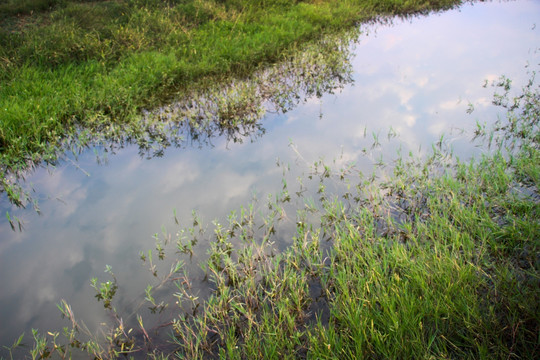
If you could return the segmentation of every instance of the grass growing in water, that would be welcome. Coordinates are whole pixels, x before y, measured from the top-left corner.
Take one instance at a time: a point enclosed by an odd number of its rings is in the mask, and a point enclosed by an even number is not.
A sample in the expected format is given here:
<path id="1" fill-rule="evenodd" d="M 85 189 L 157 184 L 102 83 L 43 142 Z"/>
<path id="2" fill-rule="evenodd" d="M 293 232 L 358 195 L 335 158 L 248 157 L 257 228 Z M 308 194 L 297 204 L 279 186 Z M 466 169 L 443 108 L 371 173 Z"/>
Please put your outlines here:
<path id="1" fill-rule="evenodd" d="M 433 153 L 424 160 L 411 156 L 397 158 L 389 180 L 377 182 L 356 172 L 353 166 L 337 167 L 317 161 L 307 179 L 301 179 L 296 193 L 285 179 L 280 193 L 269 199 L 265 212 L 259 213 L 253 205 L 231 213 L 224 225 L 215 222 L 208 235 L 198 216 L 194 216 L 193 225 L 177 232 L 177 251 L 189 257 L 200 238 L 211 241 L 207 260 L 203 267 L 212 293 L 203 300 L 192 292 L 189 276 L 183 275 L 177 258 L 163 279 L 158 276 L 156 262 L 168 258 L 163 248 L 171 237 L 165 232 L 162 240 L 156 235 L 156 255 L 142 253 L 141 257 L 159 280 L 158 285 L 145 290 L 147 305 L 157 311 L 167 306 L 177 313 L 171 327 L 176 357 L 189 359 L 206 358 L 375 358 L 437 358 L 536 359 L 540 354 L 540 246 L 539 139 L 540 89 L 533 79 L 518 98 L 508 99 L 505 95 L 494 98 L 497 103 L 508 108 L 507 117 L 488 132 L 479 127 L 476 135 L 482 139 L 487 153 L 466 163 L 452 158 L 442 142 L 433 147 Z M 120 316 L 115 313 L 115 323 L 105 342 L 109 347 L 96 347 L 97 342 L 71 342 L 60 351 L 79 347 L 101 358 L 114 358 L 122 353 L 136 355 L 136 351 L 165 359 L 168 354 L 158 354 L 141 317 L 137 318 L 143 342 L 138 345 Z M 283 223 L 293 224 L 295 231 L 290 247 L 281 252 L 273 246 Z M 38 340 L 33 352 L 48 355 L 55 351 L 56 337 L 47 340 L 34 335 Z M 154 298 L 153 289 L 172 282 L 175 287 L 170 301 L 160 302 Z M 104 285 L 95 287 L 109 308 L 113 301 Z M 343 185 L 345 192 L 339 196 L 325 190 L 335 183 Z M 319 190 L 315 199 L 304 197 L 309 187 Z M 64 315 L 74 319 L 67 304 L 63 304 Z"/>
<path id="2" fill-rule="evenodd" d="M 140 126 L 142 108 L 153 108 L 186 89 L 223 80 L 230 76 L 243 76 L 266 64 L 275 62 L 290 54 L 302 43 L 381 15 L 409 14 L 447 8 L 458 2 L 454 0 L 377 1 L 355 0 L 284 1 L 280 0 L 168 0 L 93 1 L 55 0 L 1 0 L 0 9 L 0 181 L 13 202 L 19 205 L 23 202 L 7 176 L 8 171 L 16 173 L 39 161 L 55 162 L 64 144 L 78 138 L 80 132 L 99 135 L 106 127 L 128 128 Z"/>
<path id="3" fill-rule="evenodd" d="M 192 318 L 181 317 L 174 326 L 177 341 L 185 358 L 202 358 L 210 354 L 225 358 L 400 358 L 512 358 L 533 359 L 539 357 L 540 313 L 540 238 L 538 177 L 540 95 L 538 86 L 531 82 L 517 102 L 510 102 L 507 122 L 498 123 L 493 133 L 478 133 L 496 148 L 493 152 L 469 163 L 449 162 L 449 155 L 440 144 L 428 159 L 398 158 L 391 179 L 379 186 L 371 187 L 372 181 L 360 178 L 355 189 L 340 199 L 321 192 L 321 207 L 316 210 L 322 227 L 305 222 L 305 209 L 297 213 L 295 242 L 286 252 L 272 257 L 243 255 L 244 249 L 225 246 L 218 262 L 211 260 L 207 266 L 215 291 L 202 312 Z M 339 179 L 352 169 L 335 172 L 327 166 L 319 167 L 318 176 L 323 179 L 333 176 Z M 250 253 L 265 254 L 261 248 L 249 247 Z M 244 228 L 239 224 L 230 228 L 233 233 Z M 323 246 L 325 237 L 331 240 L 331 248 Z M 281 203 L 287 202 L 287 195 L 281 194 Z"/>

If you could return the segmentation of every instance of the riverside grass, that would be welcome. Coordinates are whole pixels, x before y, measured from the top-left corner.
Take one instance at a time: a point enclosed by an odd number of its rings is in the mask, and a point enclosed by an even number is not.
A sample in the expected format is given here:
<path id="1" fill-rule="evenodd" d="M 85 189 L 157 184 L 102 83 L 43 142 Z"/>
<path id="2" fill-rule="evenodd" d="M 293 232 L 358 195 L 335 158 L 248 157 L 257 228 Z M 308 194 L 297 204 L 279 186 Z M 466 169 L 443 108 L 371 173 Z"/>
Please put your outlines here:
<path id="1" fill-rule="evenodd" d="M 257 264 L 226 240 L 217 239 L 219 260 L 211 259 L 206 266 L 216 289 L 206 308 L 192 322 L 182 318 L 173 325 L 183 358 L 203 358 L 211 354 L 224 358 L 405 359 L 536 359 L 540 354 L 540 237 L 538 177 L 540 95 L 538 86 L 530 82 L 523 96 L 505 104 L 511 108 L 506 122 L 499 122 L 492 133 L 476 133 L 496 148 L 492 152 L 468 163 L 453 159 L 442 143 L 434 147 L 432 155 L 423 161 L 412 156 L 396 159 L 390 179 L 377 185 L 357 174 L 355 183 L 347 182 L 347 187 L 353 189 L 340 197 L 320 191 L 320 207 L 315 209 L 309 202 L 298 208 L 293 245 L 282 254 Z M 334 170 L 323 164 L 315 164 L 315 174 L 323 184 L 326 178 L 347 179 L 352 167 Z M 286 187 L 277 200 L 275 217 L 285 213 L 282 207 L 290 200 Z M 226 233 L 241 232 L 250 217 L 242 217 L 237 227 L 233 224 Z M 306 211 L 317 213 L 321 226 L 306 221 Z M 323 247 L 327 238 L 331 240 L 331 248 Z M 265 254 L 264 249 L 249 254 Z"/>
<path id="2" fill-rule="evenodd" d="M 88 332 L 92 340 L 78 341 L 83 331 L 67 303 L 58 306 L 73 326 L 63 330 L 67 341 L 62 343 L 57 331 L 44 336 L 34 333 L 35 345 L 31 351 L 34 356 L 70 358 L 81 349 L 100 359 L 140 355 L 156 359 L 186 358 L 276 359 L 537 359 L 540 354 L 540 132 L 540 87 L 532 79 L 519 96 L 510 99 L 508 89 L 494 100 L 509 111 L 490 131 L 479 125 L 475 135 L 485 151 L 480 157 L 464 163 L 455 157 L 442 139 L 424 159 L 411 154 L 397 157 L 383 181 L 384 163 L 370 176 L 364 176 L 350 164 L 315 162 L 305 177 L 297 178 L 296 189 L 287 182 L 287 165 L 283 164 L 284 178 L 281 190 L 259 209 L 256 203 L 232 212 L 222 224 L 217 221 L 207 227 L 196 213 L 191 226 L 156 237 L 155 254 L 141 252 L 141 259 L 157 280 L 145 290 L 145 303 L 153 313 L 172 308 L 174 317 L 168 328 L 174 348 L 163 352 L 151 335 L 156 329 L 146 329 L 142 317 L 137 315 L 137 329 L 129 328 L 129 321 L 115 310 L 114 290 L 119 285 L 110 267 L 111 281 L 92 280 L 98 298 L 111 313 L 111 329 L 101 338 Z M 200 241 L 210 242 L 208 258 L 202 265 L 211 294 L 203 299 L 193 289 L 192 279 L 182 268 Z M 285 223 L 293 226 L 291 245 L 280 252 L 274 243 Z M 168 283 L 171 296 L 156 299 Z M 506 87 L 508 80 L 498 82 Z"/>
<path id="3" fill-rule="evenodd" d="M 102 134 L 112 127 L 121 128 L 137 137 L 141 132 L 141 110 L 154 108 L 181 93 L 235 76 L 244 76 L 264 65 L 283 59 L 305 42 L 379 16 L 418 13 L 448 8 L 460 2 L 453 0 L 415 0 L 405 1 L 339 0 L 295 1 L 273 0 L 172 0 L 166 1 L 148 0 L 77 1 L 67 0 L 0 0 L 0 180 L 12 203 L 22 205 L 24 201 L 8 174 L 16 174 L 41 161 L 55 162 L 68 143 L 81 142 L 81 147 L 91 142 L 92 134 Z"/>
<path id="4" fill-rule="evenodd" d="M 180 347 L 176 355 L 183 359 L 214 357 L 236 359 L 250 358 L 377 359 L 536 359 L 540 354 L 540 247 L 539 140 L 540 88 L 531 80 L 521 96 L 497 103 L 510 109 L 506 120 L 498 122 L 492 132 L 477 131 L 476 136 L 483 138 L 486 154 L 467 163 L 452 158 L 451 151 L 441 142 L 433 147 L 433 153 L 423 160 L 413 156 L 397 158 L 388 181 L 376 182 L 357 173 L 351 165 L 337 169 L 318 161 L 308 177 L 314 180 L 319 200 L 304 199 L 296 209 L 294 242 L 286 251 L 273 254 L 271 240 L 279 219 L 287 219 L 286 208 L 291 199 L 287 182 L 283 181 L 283 190 L 267 205 L 271 211 L 259 241 L 253 239 L 253 209 L 229 216 L 229 227 L 216 226 L 214 240 L 205 269 L 215 292 L 196 315 L 183 314 L 173 324 L 175 340 Z M 347 190 L 340 196 L 325 191 L 328 181 L 342 183 Z M 235 244 L 239 237 L 247 247 Z M 304 194 L 303 181 L 297 194 Z"/>

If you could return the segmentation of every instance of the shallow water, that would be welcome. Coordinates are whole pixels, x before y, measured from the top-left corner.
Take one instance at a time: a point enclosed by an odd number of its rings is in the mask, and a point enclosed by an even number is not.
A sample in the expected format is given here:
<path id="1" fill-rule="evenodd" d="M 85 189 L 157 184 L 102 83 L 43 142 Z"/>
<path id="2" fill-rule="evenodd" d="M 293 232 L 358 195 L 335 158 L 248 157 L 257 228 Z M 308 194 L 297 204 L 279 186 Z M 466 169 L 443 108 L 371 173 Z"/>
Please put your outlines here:
<path id="1" fill-rule="evenodd" d="M 91 276 L 106 281 L 105 264 L 111 265 L 120 285 L 116 306 L 127 314 L 135 308 L 152 277 L 139 260 L 139 252 L 155 247 L 154 233 L 161 233 L 161 227 L 173 228 L 173 208 L 181 222 L 189 223 L 194 208 L 208 224 L 215 218 L 224 219 L 229 211 L 248 203 L 254 194 L 261 199 L 281 188 L 282 168 L 275 165 L 277 161 L 291 165 L 292 179 L 320 158 L 354 163 L 368 173 L 378 158 L 361 155 L 364 149 L 370 149 L 375 136 L 381 141 L 383 159 L 392 159 L 398 150 L 425 153 L 444 132 L 458 155 L 464 158 L 479 152 L 468 140 L 477 121 L 493 121 L 501 111 L 490 104 L 494 88 L 481 86 L 506 74 L 518 86 L 527 80 L 526 65 L 533 67 L 539 64 L 537 49 L 540 45 L 540 1 L 469 3 L 457 10 L 406 20 L 396 20 L 390 25 L 367 25 L 351 49 L 354 55 L 351 59 L 353 81 L 334 93 L 308 97 L 287 113 L 267 113 L 261 121 L 265 133 L 241 143 L 230 142 L 223 135 L 211 138 L 212 145 L 167 148 L 161 157 L 141 158 L 137 145 L 125 146 L 98 163 L 93 150 L 84 151 L 76 160 L 64 160 L 56 168 L 38 169 L 26 178 L 39 200 L 41 216 L 30 209 L 14 209 L 3 198 L 0 210 L 24 220 L 24 231 L 13 231 L 4 216 L 0 224 L 0 344 L 10 344 L 24 331 L 29 338 L 31 327 L 46 332 L 66 325 L 55 305 L 64 299 L 71 304 L 76 315 L 91 328 L 109 320 L 102 304 L 97 302 L 90 284 Z M 204 257 L 204 244 L 199 244 L 192 263 Z M 388 140 L 388 133 L 399 133 L 399 138 Z M 281 247 L 287 246 L 287 237 L 283 236 Z M 472 104 L 473 114 L 466 114 Z"/>

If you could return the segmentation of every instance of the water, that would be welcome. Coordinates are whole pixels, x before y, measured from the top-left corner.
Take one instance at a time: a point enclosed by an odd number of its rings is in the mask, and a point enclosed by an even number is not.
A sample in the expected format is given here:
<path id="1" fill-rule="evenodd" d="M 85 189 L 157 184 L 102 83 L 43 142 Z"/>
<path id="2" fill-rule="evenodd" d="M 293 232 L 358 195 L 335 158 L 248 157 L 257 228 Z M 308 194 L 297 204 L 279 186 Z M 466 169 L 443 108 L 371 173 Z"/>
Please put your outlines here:
<path id="1" fill-rule="evenodd" d="M 31 327 L 44 332 L 68 325 L 55 306 L 62 298 L 72 305 L 75 315 L 91 328 L 110 320 L 101 303 L 96 302 L 89 280 L 94 276 L 103 281 L 109 280 L 103 269 L 110 264 L 121 286 L 115 304 L 125 315 L 136 309 L 146 286 L 153 278 L 139 259 L 139 253 L 155 247 L 154 233 L 161 233 L 161 228 L 174 229 L 173 208 L 181 222 L 188 224 L 194 208 L 206 223 L 225 218 L 229 211 L 248 204 L 254 195 L 262 199 L 281 188 L 282 168 L 275 165 L 277 161 L 291 165 L 292 178 L 320 158 L 330 161 L 355 162 L 362 169 L 369 170 L 378 158 L 362 156 L 363 150 L 369 150 L 375 136 L 383 146 L 380 154 L 390 160 L 398 149 L 423 153 L 444 133 L 459 156 L 466 157 L 479 152 L 460 131 L 471 133 L 476 121 L 494 120 L 500 111 L 490 105 L 494 88 L 481 86 L 506 74 L 517 85 L 527 81 L 526 66 L 534 67 L 539 63 L 536 51 L 540 44 L 540 1 L 469 3 L 459 9 L 410 20 L 395 20 L 392 25 L 367 26 L 351 49 L 354 55 L 350 60 L 353 81 L 334 93 L 309 97 L 287 113 L 268 114 L 260 121 L 265 131 L 240 143 L 228 141 L 225 136 L 212 137 L 209 145 L 165 149 L 162 157 L 141 158 L 138 146 L 125 146 L 98 163 L 92 150 L 81 153 L 78 159 L 62 161 L 56 168 L 38 169 L 26 178 L 39 200 L 41 216 L 31 210 L 14 209 L 4 198 L 0 210 L 24 220 L 24 231 L 12 231 L 7 220 L 2 218 L 0 227 L 0 344 L 10 344 L 24 331 L 29 341 Z M 199 244 L 192 263 L 204 257 L 204 244 Z M 399 133 L 399 138 L 388 141 L 388 133 Z M 283 247 L 287 245 L 287 236 L 281 238 Z"/>

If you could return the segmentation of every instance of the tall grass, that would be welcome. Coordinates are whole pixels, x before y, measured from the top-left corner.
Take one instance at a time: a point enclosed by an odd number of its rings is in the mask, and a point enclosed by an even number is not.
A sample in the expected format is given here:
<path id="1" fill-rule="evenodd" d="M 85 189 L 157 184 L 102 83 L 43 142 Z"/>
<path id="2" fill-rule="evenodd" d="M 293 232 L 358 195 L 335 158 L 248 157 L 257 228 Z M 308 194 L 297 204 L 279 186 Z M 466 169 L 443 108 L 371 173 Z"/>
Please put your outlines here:
<path id="1" fill-rule="evenodd" d="M 88 146 L 100 147 L 111 153 L 127 144 L 136 144 L 139 148 L 141 156 L 151 157 L 162 156 L 165 150 L 171 146 L 181 147 L 206 144 L 217 136 L 224 136 L 230 142 L 241 142 L 248 138 L 252 139 L 264 134 L 264 127 L 261 121 L 267 110 L 274 112 L 286 112 L 308 97 L 334 91 L 352 81 L 350 60 L 352 56 L 350 49 L 351 42 L 358 37 L 358 29 L 353 29 L 299 46 L 288 56 L 287 60 L 259 70 L 247 77 L 232 79 L 226 82 L 213 84 L 200 88 L 194 88 L 178 97 L 175 102 L 151 111 L 144 111 L 136 122 L 122 125 L 108 122 L 105 116 L 97 116 L 91 120 L 91 129 L 82 125 L 76 125 L 77 134 L 76 138 L 59 140 L 58 145 L 62 150 L 76 156 Z M 10 176 L 1 179 L 4 189 L 13 203 L 20 206 L 32 205 L 39 212 L 39 205 L 31 196 L 31 189 L 20 187 L 17 176 Z M 53 152 L 43 159 L 53 163 L 57 155 Z M 24 175 L 27 164 L 23 164 L 21 171 Z M 15 218 L 11 227 L 17 227 Z"/>

